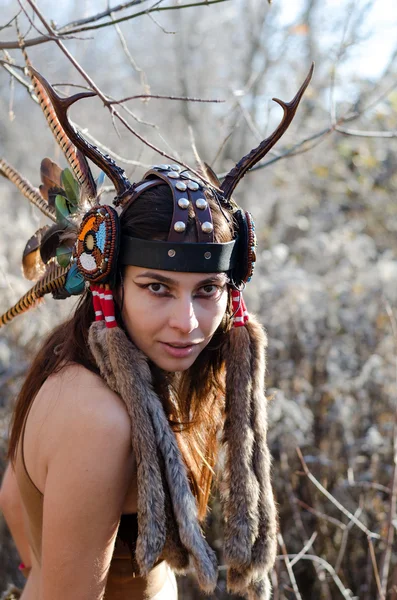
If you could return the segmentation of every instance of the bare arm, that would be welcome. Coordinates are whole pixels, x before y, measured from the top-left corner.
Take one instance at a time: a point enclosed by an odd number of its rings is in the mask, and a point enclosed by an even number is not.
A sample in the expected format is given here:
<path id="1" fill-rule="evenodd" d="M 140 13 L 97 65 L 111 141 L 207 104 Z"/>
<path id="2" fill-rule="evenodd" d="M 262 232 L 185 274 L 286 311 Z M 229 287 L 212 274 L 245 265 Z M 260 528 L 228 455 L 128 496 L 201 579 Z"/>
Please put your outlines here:
<path id="1" fill-rule="evenodd" d="M 27 569 L 31 567 L 30 549 L 26 533 L 23 508 L 14 470 L 11 464 L 8 464 L 3 479 L 0 491 L 0 507 L 10 531 L 21 559 Z"/>
<path id="2" fill-rule="evenodd" d="M 103 385 L 95 388 L 77 385 L 73 391 L 73 398 L 67 397 L 68 414 L 61 414 L 55 443 L 51 450 L 44 492 L 41 595 L 41 600 L 99 600 L 103 598 L 119 520 L 125 496 L 129 485 L 134 464 L 131 448 L 129 418 L 119 398 Z M 58 400 L 58 405 L 65 400 L 63 392 Z"/>

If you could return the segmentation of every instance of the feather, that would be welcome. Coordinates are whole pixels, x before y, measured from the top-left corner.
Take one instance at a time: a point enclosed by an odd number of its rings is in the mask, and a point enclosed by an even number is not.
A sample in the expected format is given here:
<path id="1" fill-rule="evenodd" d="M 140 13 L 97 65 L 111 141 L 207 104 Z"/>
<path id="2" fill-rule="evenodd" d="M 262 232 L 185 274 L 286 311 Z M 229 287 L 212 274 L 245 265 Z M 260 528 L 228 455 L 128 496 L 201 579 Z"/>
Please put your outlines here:
<path id="1" fill-rule="evenodd" d="M 73 263 L 70 268 L 65 285 L 65 290 L 71 295 L 76 295 L 80 294 L 84 291 L 85 287 L 85 281 L 83 276 L 78 270 L 76 263 Z"/>
<path id="2" fill-rule="evenodd" d="M 52 265 L 47 273 L 27 292 L 22 296 L 18 302 L 5 313 L 0 316 L 0 328 L 10 322 L 15 317 L 35 306 L 42 297 L 49 293 L 57 294 L 64 290 L 68 269 L 63 268 Z"/>
<path id="3" fill-rule="evenodd" d="M 216 174 L 211 167 L 211 166 L 204 162 L 204 175 L 215 187 L 219 188 L 221 184 Z"/>
<path id="4" fill-rule="evenodd" d="M 22 268 L 24 276 L 27 279 L 36 281 L 45 274 L 46 268 L 40 253 L 40 248 L 44 234 L 51 228 L 48 225 L 41 228 L 28 240 L 23 253 L 22 262 Z"/>
<path id="5" fill-rule="evenodd" d="M 89 200 L 90 204 L 96 203 L 96 188 L 94 180 L 86 158 L 82 153 L 78 151 L 65 132 L 56 114 L 46 91 L 39 79 L 34 76 L 34 71 L 28 56 L 24 47 L 20 47 L 24 56 L 27 67 L 28 74 L 32 82 L 35 93 L 48 124 L 57 142 L 61 148 L 71 168 L 84 192 L 84 196 Z"/>
<path id="6" fill-rule="evenodd" d="M 61 178 L 62 169 L 48 158 L 44 158 L 41 163 L 40 171 L 42 184 L 39 188 L 41 194 L 47 201 L 50 206 L 54 206 L 55 199 L 55 195 L 64 193 L 62 189 Z"/>
<path id="7" fill-rule="evenodd" d="M 56 256 L 56 252 L 57 248 L 60 244 L 61 235 L 65 233 L 65 228 L 57 224 L 53 224 L 44 234 L 41 241 L 40 252 L 41 258 L 44 263 L 48 263 L 50 259 Z"/>
<path id="8" fill-rule="evenodd" d="M 56 221 L 55 209 L 45 201 L 37 189 L 33 187 L 31 183 L 25 179 L 8 163 L 3 159 L 0 158 L 0 174 L 9 179 L 29 201 L 41 210 L 41 212 L 53 221 Z"/>

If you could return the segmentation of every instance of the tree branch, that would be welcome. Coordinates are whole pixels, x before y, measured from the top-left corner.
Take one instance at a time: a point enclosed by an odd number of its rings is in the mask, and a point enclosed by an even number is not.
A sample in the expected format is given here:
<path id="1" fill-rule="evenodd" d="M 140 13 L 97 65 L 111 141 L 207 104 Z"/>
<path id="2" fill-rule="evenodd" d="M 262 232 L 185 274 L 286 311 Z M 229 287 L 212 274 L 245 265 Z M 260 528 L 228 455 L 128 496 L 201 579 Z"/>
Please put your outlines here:
<path id="1" fill-rule="evenodd" d="M 131 133 L 138 139 L 157 153 L 173 162 L 178 163 L 186 169 L 208 184 L 214 186 L 202 175 L 182 161 L 167 153 L 160 149 L 150 142 L 131 127 L 129 123 L 115 110 L 113 106 L 110 106 L 109 101 L 105 95 L 68 50 L 60 39 L 56 38 L 56 43 L 72 64 L 91 88 L 98 96 L 109 110 L 113 119 L 120 121 L 126 128 Z M 54 33 L 52 28 L 37 6 L 34 0 L 26 0 L 51 36 Z M 225 1 L 223 0 L 213 0 L 216 1 Z"/>
<path id="2" fill-rule="evenodd" d="M 52 41 L 58 42 L 66 36 L 82 32 L 95 30 L 114 25 L 116 23 L 124 22 L 154 12 L 177 10 L 185 8 L 190 8 L 198 6 L 207 6 L 223 2 L 227 2 L 231 0 L 202 0 L 204 1 L 194 3 L 182 4 L 166 7 L 160 7 L 156 6 L 145 10 L 100 24 L 90 26 L 90 25 L 81 27 L 69 28 L 65 31 L 65 27 L 56 30 L 51 27 L 51 34 L 33 38 L 24 42 L 25 47 L 29 47 Z M 20 45 L 19 41 L 12 41 L 8 42 L 0 42 L 0 49 L 18 49 Z"/>

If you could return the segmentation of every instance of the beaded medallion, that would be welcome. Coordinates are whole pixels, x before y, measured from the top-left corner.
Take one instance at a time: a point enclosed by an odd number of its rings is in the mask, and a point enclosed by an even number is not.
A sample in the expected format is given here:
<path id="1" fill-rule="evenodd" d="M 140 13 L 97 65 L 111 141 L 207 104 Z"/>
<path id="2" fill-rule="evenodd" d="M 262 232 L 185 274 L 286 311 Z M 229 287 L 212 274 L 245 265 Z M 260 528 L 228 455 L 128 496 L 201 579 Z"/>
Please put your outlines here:
<path id="1" fill-rule="evenodd" d="M 119 229 L 118 216 L 115 210 L 109 206 L 100 206 L 102 207 L 92 209 L 86 213 L 82 221 L 75 247 L 74 256 L 79 271 L 87 281 L 97 283 L 107 283 L 113 276 L 113 267 L 116 263 L 118 255 L 119 245 Z"/>

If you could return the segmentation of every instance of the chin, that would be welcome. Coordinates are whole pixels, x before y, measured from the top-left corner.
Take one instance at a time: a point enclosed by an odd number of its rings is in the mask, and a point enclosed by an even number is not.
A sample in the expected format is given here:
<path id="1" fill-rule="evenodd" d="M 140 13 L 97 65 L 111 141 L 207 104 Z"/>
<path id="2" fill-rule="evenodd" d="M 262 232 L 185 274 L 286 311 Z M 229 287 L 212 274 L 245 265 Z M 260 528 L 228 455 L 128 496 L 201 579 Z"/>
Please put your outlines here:
<path id="1" fill-rule="evenodd" d="M 182 372 L 190 368 L 194 363 L 197 357 L 178 358 L 180 359 L 175 358 L 161 357 L 151 359 L 154 364 L 158 367 L 164 371 L 169 372 Z"/>

